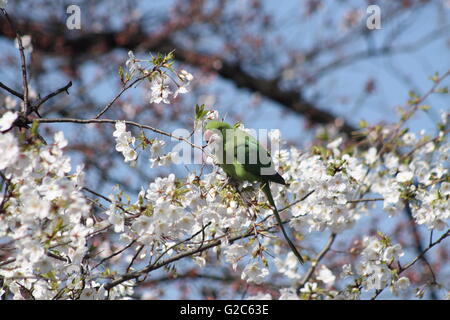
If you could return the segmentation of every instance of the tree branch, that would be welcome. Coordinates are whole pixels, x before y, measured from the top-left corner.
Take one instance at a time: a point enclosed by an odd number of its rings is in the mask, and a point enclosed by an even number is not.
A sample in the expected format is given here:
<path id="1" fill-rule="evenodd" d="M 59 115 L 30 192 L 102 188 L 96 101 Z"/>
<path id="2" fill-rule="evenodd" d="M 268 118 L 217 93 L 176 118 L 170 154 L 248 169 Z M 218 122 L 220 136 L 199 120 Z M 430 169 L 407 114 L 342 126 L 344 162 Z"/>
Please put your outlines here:
<path id="1" fill-rule="evenodd" d="M 153 127 L 148 125 L 144 125 L 133 121 L 123 120 L 101 119 L 86 119 L 64 118 L 53 118 L 47 119 L 41 118 L 37 118 L 29 121 L 31 123 L 34 121 L 41 123 L 75 123 L 79 124 L 100 123 L 109 123 L 114 124 L 120 121 L 126 124 L 137 127 L 143 129 L 147 129 L 156 133 L 167 136 L 176 140 L 182 141 L 188 144 L 194 148 L 199 149 L 203 151 L 203 148 L 192 143 L 187 138 L 176 136 L 170 133 Z"/>

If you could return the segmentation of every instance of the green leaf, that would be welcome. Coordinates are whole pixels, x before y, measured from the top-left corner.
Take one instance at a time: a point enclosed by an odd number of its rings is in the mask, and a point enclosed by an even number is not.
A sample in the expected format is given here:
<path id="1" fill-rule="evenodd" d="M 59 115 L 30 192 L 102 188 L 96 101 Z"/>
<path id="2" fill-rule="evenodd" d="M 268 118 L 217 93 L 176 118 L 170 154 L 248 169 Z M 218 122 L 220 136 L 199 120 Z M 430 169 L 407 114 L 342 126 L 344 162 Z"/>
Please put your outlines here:
<path id="1" fill-rule="evenodd" d="M 387 247 L 391 245 L 391 239 L 386 235 L 380 231 L 377 232 L 377 233 L 380 238 L 380 240 L 384 247 Z"/>
<path id="2" fill-rule="evenodd" d="M 142 130 L 139 136 L 138 135 L 138 140 L 139 142 L 138 147 L 141 147 L 143 151 L 144 150 L 145 150 L 150 143 L 151 145 L 151 141 L 146 137 L 144 132 Z"/>
<path id="3" fill-rule="evenodd" d="M 408 94 L 410 98 L 415 99 L 419 98 L 417 94 L 413 91 L 409 91 Z"/>
<path id="4" fill-rule="evenodd" d="M 429 78 L 431 80 L 436 83 L 439 81 L 439 73 L 437 72 L 435 72 L 434 75 Z"/>
<path id="5" fill-rule="evenodd" d="M 435 90 L 435 94 L 436 93 L 446 94 L 450 92 L 449 91 L 448 87 L 441 87 L 443 88 L 439 88 Z"/>
<path id="6" fill-rule="evenodd" d="M 361 128 L 365 128 L 369 125 L 368 124 L 365 120 L 360 120 L 359 123 L 359 127 Z"/>
<path id="7" fill-rule="evenodd" d="M 426 105 L 420 105 L 418 108 L 424 111 L 428 111 L 431 107 L 432 106 Z"/>
<path id="8" fill-rule="evenodd" d="M 410 90 L 408 94 L 410 98 L 407 103 L 411 105 L 419 103 L 420 99 L 420 98 L 415 92 L 411 91 Z"/>
<path id="9" fill-rule="evenodd" d="M 196 104 L 195 111 L 195 118 L 196 120 L 200 120 L 204 118 L 208 113 L 207 109 L 206 111 L 205 109 L 205 105 L 203 104 L 199 106 L 200 105 Z"/>

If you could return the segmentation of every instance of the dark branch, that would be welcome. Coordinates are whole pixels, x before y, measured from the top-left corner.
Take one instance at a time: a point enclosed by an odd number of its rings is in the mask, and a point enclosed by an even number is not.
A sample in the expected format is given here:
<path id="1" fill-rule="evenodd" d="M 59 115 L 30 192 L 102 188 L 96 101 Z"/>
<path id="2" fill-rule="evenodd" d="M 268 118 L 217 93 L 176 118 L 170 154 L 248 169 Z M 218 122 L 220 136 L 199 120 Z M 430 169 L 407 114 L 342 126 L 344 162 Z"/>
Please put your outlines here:
<path id="1" fill-rule="evenodd" d="M 50 99 L 59 94 L 63 92 L 65 92 L 68 94 L 69 94 L 68 89 L 72 86 L 72 82 L 71 80 L 68 84 L 61 88 L 49 94 L 43 98 L 38 101 L 35 106 L 34 105 L 31 111 L 30 109 L 30 114 L 32 110 L 33 111 L 38 112 L 40 106 Z"/>
<path id="2" fill-rule="evenodd" d="M 7 86 L 1 82 L 0 83 L 0 87 L 7 91 L 13 95 L 21 99 L 22 101 L 24 98 L 23 94 L 20 93 Z"/>

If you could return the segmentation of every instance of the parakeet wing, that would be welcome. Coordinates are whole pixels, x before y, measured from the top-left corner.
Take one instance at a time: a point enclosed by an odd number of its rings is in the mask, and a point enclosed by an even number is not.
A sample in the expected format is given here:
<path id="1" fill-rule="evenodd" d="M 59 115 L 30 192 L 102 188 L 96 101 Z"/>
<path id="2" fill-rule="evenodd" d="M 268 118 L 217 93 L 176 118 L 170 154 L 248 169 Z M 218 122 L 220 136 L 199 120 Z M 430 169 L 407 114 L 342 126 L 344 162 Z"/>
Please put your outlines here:
<path id="1" fill-rule="evenodd" d="M 252 175 L 263 181 L 271 181 L 283 184 L 285 184 L 284 179 L 276 172 L 269 152 L 252 136 L 241 130 L 236 129 L 233 137 L 227 138 L 225 146 L 225 153 L 227 154 L 232 153 L 236 162 L 242 165 L 242 167 Z"/>

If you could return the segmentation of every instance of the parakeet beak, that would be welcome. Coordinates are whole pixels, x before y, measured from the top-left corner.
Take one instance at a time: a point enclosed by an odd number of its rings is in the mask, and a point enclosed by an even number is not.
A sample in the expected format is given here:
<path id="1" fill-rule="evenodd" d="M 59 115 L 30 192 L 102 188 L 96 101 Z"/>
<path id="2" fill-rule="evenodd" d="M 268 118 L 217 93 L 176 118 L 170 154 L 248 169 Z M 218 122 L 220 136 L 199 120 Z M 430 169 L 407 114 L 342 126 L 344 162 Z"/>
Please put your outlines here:
<path id="1" fill-rule="evenodd" d="M 214 134 L 214 131 L 212 130 L 206 130 L 206 132 L 204 134 L 204 140 L 208 143 L 210 142 L 211 138 Z"/>
<path id="2" fill-rule="evenodd" d="M 222 134 L 219 130 L 215 129 L 207 129 L 204 134 L 204 138 L 208 145 L 219 144 L 222 142 Z"/>

